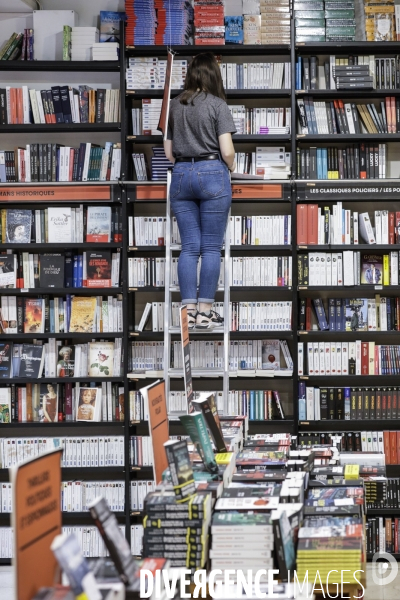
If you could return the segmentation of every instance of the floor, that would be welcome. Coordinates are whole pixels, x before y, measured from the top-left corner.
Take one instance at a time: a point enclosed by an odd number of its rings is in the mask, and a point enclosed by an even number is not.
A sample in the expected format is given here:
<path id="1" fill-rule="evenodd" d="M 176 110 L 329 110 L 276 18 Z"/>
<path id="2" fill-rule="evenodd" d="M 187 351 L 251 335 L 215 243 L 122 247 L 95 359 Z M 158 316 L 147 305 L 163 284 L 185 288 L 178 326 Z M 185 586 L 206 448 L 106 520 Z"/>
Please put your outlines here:
<path id="1" fill-rule="evenodd" d="M 367 573 L 367 588 L 364 600 L 399 600 L 400 596 L 400 562 L 399 565 L 399 572 L 395 580 L 387 586 L 380 586 L 375 584 L 372 579 L 372 566 L 368 564 Z M 12 567 L 8 567 L 0 566 L 0 586 L 1 592 L 0 596 L 1 600 L 14 600 L 13 589 L 13 576 Z"/>

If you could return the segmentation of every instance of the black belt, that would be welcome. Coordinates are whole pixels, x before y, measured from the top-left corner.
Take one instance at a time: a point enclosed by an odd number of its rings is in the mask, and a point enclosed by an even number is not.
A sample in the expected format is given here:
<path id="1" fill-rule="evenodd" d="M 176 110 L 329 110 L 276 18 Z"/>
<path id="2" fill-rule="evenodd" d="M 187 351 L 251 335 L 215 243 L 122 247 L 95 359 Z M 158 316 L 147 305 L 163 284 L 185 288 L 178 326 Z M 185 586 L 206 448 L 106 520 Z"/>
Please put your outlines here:
<path id="1" fill-rule="evenodd" d="M 175 159 L 175 162 L 192 162 L 192 161 L 196 162 L 208 160 L 219 160 L 220 158 L 219 154 L 214 153 L 216 154 L 210 154 L 191 158 L 187 157 L 179 157 Z"/>

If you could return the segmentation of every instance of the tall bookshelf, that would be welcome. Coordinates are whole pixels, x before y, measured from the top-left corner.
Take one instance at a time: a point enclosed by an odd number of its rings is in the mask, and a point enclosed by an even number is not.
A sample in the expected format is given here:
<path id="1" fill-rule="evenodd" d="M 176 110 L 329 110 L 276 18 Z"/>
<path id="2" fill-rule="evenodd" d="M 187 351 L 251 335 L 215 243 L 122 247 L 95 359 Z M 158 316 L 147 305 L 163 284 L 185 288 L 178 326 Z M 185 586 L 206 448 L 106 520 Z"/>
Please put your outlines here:
<path id="1" fill-rule="evenodd" d="M 358 54 L 393 55 L 398 51 L 399 43 L 347 42 L 257 46 L 190 46 L 172 47 L 181 59 L 209 49 L 230 63 L 238 60 L 291 61 L 292 89 L 256 90 L 227 90 L 228 103 L 242 102 L 249 106 L 286 106 L 291 108 L 291 134 L 279 136 L 265 135 L 237 135 L 233 137 L 236 150 L 250 151 L 257 145 L 281 145 L 292 152 L 292 179 L 285 181 L 233 181 L 232 215 L 273 214 L 291 214 L 292 242 L 287 246 L 231 246 L 231 256 L 283 255 L 292 257 L 292 288 L 230 288 L 231 300 L 292 300 L 292 332 L 230 332 L 230 340 L 279 338 L 287 340 L 293 360 L 293 376 L 289 378 L 229 378 L 230 389 L 278 389 L 281 393 L 287 418 L 283 420 L 251 421 L 250 432 L 333 432 L 367 430 L 400 428 L 398 420 L 364 421 L 355 420 L 298 421 L 298 385 L 300 381 L 326 386 L 380 386 L 383 376 L 322 376 L 318 377 L 298 376 L 297 342 L 328 340 L 349 341 L 355 339 L 397 341 L 397 332 L 349 333 L 312 331 L 298 332 L 298 303 L 304 297 L 373 297 L 375 286 L 316 288 L 298 286 L 297 255 L 311 250 L 297 245 L 296 234 L 296 209 L 298 203 L 315 203 L 322 206 L 338 201 L 337 189 L 348 189 L 339 195 L 344 204 L 362 207 L 366 201 L 370 211 L 373 203 L 394 206 L 400 198 L 399 179 L 361 180 L 299 180 L 296 174 L 296 152 L 298 148 L 321 144 L 338 145 L 361 141 L 387 142 L 392 145 L 389 154 L 394 177 L 400 161 L 395 150 L 400 134 L 306 136 L 297 133 L 297 99 L 307 95 L 319 99 L 347 98 L 351 99 L 380 98 L 389 93 L 384 90 L 352 91 L 320 90 L 304 91 L 294 89 L 297 56 L 320 56 Z M 53 424 L 14 423 L 0 427 L 0 436 L 125 435 L 125 466 L 92 470 L 86 475 L 83 470 L 63 469 L 63 478 L 116 479 L 125 481 L 125 512 L 118 515 L 119 522 L 125 525 L 128 539 L 131 525 L 140 523 L 141 513 L 130 511 L 130 481 L 152 478 L 152 467 L 130 465 L 130 435 L 148 435 L 147 422 L 129 420 L 129 392 L 154 381 L 130 374 L 127 366 L 130 341 L 165 341 L 165 332 L 135 331 L 146 301 L 166 301 L 166 290 L 159 288 L 130 289 L 128 283 L 128 258 L 135 256 L 165 256 L 165 247 L 128 247 L 128 217 L 166 214 L 166 184 L 134 181 L 131 154 L 133 150 L 149 152 L 152 145 L 162 145 L 161 136 L 131 136 L 131 105 L 139 106 L 142 98 L 162 98 L 161 90 L 125 90 L 125 70 L 129 56 L 167 56 L 167 46 L 126 47 L 119 63 L 49 62 L 0 61 L 0 69 L 3 79 L 19 85 L 30 80 L 30 72 L 45 83 L 61 79 L 81 82 L 111 79 L 121 90 L 121 124 L 23 125 L 2 126 L 0 133 L 3 148 L 29 140 L 67 139 L 97 141 L 112 138 L 122 144 L 122 168 L 119 182 L 92 183 L 109 193 L 108 205 L 122 205 L 123 225 L 123 242 L 106 245 L 121 250 L 122 279 L 120 288 L 111 290 L 123 294 L 124 326 L 121 334 L 125 359 L 123 375 L 119 379 L 125 390 L 125 419 L 123 423 L 97 423 L 89 425 L 71 422 Z M 195 391 L 223 390 L 222 377 L 195 377 Z M 62 185 L 78 192 L 79 202 L 85 204 L 97 202 L 84 198 L 90 184 L 29 184 L 30 187 L 55 187 Z M 41 334 L 33 337 L 46 339 L 52 336 L 83 341 L 106 336 L 102 334 Z M 93 294 L 93 290 L 85 288 L 45 289 L 51 295 L 70 293 Z M 89 515 L 67 513 L 64 523 L 89 524 Z M 355 249 L 362 251 L 384 251 L 395 247 L 358 245 Z M 56 245 L 28 244 L 29 249 L 56 251 Z M 385 287 L 379 293 L 394 296 L 399 293 L 400 286 Z M 32 202 L 7 201 L 7 207 L 32 207 Z M 179 422 L 173 419 L 170 423 L 171 435 L 182 433 Z M 388 465 L 388 476 L 400 476 L 400 465 Z M 339 251 L 345 247 L 312 246 L 312 250 Z M 172 379 L 171 390 L 183 389 L 183 379 Z M 0 184 L 0 195 L 4 187 L 23 190 L 25 184 Z M 25 335 L 0 335 L 0 339 L 27 340 Z M 386 376 L 385 385 L 397 385 L 397 376 Z M 0 514 L 0 526 L 8 525 L 8 514 Z M 2 294 L 23 295 L 20 290 L 2 290 Z M 9 473 L 2 469 L 0 481 L 6 481 Z M 400 97 L 400 89 L 390 90 L 390 95 Z M 45 290 L 29 290 L 29 295 L 42 294 Z M 208 339 L 194 332 L 191 339 Z M 209 339 L 221 339 L 221 334 L 211 334 Z M 78 244 L 79 249 L 89 249 L 89 244 Z M 12 383 L 22 383 L 27 380 L 12 379 Z M 292 40 L 294 40 L 294 24 L 292 20 Z M 218 292 L 217 301 L 222 299 L 222 292 Z M 1 249 L 6 250 L 8 246 L 2 243 Z M 39 206 L 49 206 L 47 200 Z M 124 47 L 123 33 L 120 48 Z M 105 295 L 103 287 L 98 294 Z M 174 291 L 174 300 L 180 296 Z"/>

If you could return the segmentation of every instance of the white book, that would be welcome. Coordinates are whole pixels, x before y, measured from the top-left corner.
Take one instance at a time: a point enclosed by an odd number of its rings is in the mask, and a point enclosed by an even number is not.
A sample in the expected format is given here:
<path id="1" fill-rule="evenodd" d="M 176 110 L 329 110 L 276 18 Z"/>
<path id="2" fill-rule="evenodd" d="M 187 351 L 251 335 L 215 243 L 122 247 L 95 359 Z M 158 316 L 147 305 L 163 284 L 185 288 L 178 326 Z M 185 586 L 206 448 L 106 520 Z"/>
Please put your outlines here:
<path id="1" fill-rule="evenodd" d="M 358 245 L 359 243 L 359 236 L 358 217 L 358 212 L 353 212 L 353 233 L 354 245 Z"/>
<path id="2" fill-rule="evenodd" d="M 299 376 L 304 375 L 304 343 L 302 342 L 298 342 L 298 374 Z"/>
<path id="3" fill-rule="evenodd" d="M 361 340 L 356 340 L 356 375 L 361 375 L 361 361 L 362 349 Z"/>
<path id="4" fill-rule="evenodd" d="M 312 387 L 306 387 L 306 419 L 309 420 L 313 420 L 315 419 L 314 398 L 314 388 Z"/>
<path id="5" fill-rule="evenodd" d="M 331 368 L 331 372 L 332 376 L 337 374 L 337 370 L 336 351 L 336 342 L 330 342 L 330 348 Z"/>
<path id="6" fill-rule="evenodd" d="M 320 375 L 324 375 L 326 374 L 325 365 L 325 343 L 323 342 L 319 342 L 319 373 Z"/>
<path id="7" fill-rule="evenodd" d="M 342 342 L 341 347 L 341 355 L 342 365 L 341 369 L 342 371 L 342 375 L 347 375 L 349 374 L 348 370 L 349 362 L 349 349 L 348 342 Z"/>
<path id="8" fill-rule="evenodd" d="M 311 342 L 307 342 L 307 374 L 309 375 L 313 375 L 315 374 L 314 369 L 314 358 L 313 343 Z"/>
<path id="9" fill-rule="evenodd" d="M 354 268 L 353 251 L 343 251 L 343 286 L 354 286 Z"/>
<path id="10" fill-rule="evenodd" d="M 48 206 L 48 243 L 71 243 L 72 241 L 73 233 L 71 225 L 72 221 L 72 214 L 71 207 L 56 207 Z"/>
<path id="11" fill-rule="evenodd" d="M 350 135 L 351 134 L 355 134 L 355 128 L 353 116 L 352 112 L 351 103 L 345 103 L 344 105 L 345 113 L 348 125 Z"/>
<path id="12" fill-rule="evenodd" d="M 372 227 L 368 213 L 360 213 L 358 222 L 359 226 L 359 233 L 363 239 L 367 244 L 376 244 L 376 239 Z"/>
<path id="13" fill-rule="evenodd" d="M 376 243 L 378 244 L 382 244 L 382 234 L 381 215 L 381 211 L 375 211 L 375 235 Z"/>

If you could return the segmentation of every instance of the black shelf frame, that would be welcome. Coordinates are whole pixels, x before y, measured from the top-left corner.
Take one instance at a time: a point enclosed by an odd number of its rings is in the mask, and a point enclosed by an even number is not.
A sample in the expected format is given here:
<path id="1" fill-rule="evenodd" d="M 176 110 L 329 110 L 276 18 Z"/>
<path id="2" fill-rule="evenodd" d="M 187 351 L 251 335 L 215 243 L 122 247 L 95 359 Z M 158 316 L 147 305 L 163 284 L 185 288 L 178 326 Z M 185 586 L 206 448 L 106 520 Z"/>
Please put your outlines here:
<path id="1" fill-rule="evenodd" d="M 59 123 L 45 124 L 16 124 L 2 125 L 0 132 L 5 134 L 16 133 L 77 133 L 90 132 L 103 133 L 120 132 L 121 128 L 121 123 Z"/>
<path id="2" fill-rule="evenodd" d="M 349 143 L 360 142 L 368 142 L 373 141 L 390 143 L 391 142 L 398 142 L 400 139 L 400 133 L 394 133 L 388 134 L 377 133 L 375 134 L 297 134 L 296 138 L 299 143 L 307 142 L 334 143 L 351 142 Z"/>
<path id="3" fill-rule="evenodd" d="M 19 340 L 42 339 L 54 338 L 57 339 L 63 339 L 70 338 L 82 341 L 87 341 L 89 342 L 94 339 L 107 339 L 122 338 L 124 334 L 120 332 L 114 333 L 78 333 L 70 332 L 68 333 L 40 333 L 0 334 L 0 340 L 14 339 Z"/>
<path id="4" fill-rule="evenodd" d="M 232 137 L 234 143 L 274 143 L 289 144 L 291 140 L 291 135 L 289 134 L 276 135 L 268 134 L 265 135 L 261 134 L 256 135 L 248 134 L 234 134 Z M 162 144 L 162 135 L 126 135 L 126 142 L 141 143 L 155 143 Z M 399 138 L 400 140 L 400 133 Z"/>
<path id="5" fill-rule="evenodd" d="M 25 296 L 36 295 L 84 295 L 109 296 L 123 293 L 123 287 L 93 288 L 86 287 L 72 288 L 50 288 L 1 288 L 1 295 L 21 295 Z"/>
<path id="6" fill-rule="evenodd" d="M 81 72 L 116 72 L 120 71 L 120 61 L 39 61 L 35 60 L 31 61 L 26 61 L 16 60 L 14 61 L 1 61 L 0 66 L 0 71 L 45 71 L 58 72 L 62 71 Z"/>
<path id="7" fill-rule="evenodd" d="M 227 89 L 225 91 L 227 99 L 265 99 L 266 96 L 276 98 L 289 98 L 291 95 L 291 90 L 283 89 Z M 161 88 L 156 90 L 150 89 L 141 89 L 139 90 L 126 90 L 126 96 L 132 100 L 152 97 L 153 98 L 162 98 L 164 92 Z M 171 91 L 171 97 L 175 97 L 183 91 L 175 89 Z"/>
<path id="8" fill-rule="evenodd" d="M 126 46 L 126 52 L 128 56 L 166 56 L 169 49 L 171 49 L 182 57 L 191 57 L 206 50 L 218 55 L 229 56 L 247 56 L 258 55 L 262 56 L 285 55 L 290 55 L 290 44 L 271 44 L 269 45 L 239 45 L 209 45 L 205 46 L 195 45 L 174 45 L 170 46 L 162 45 L 148 45 Z"/>
<path id="9" fill-rule="evenodd" d="M 399 426 L 397 419 L 371 419 L 349 420 L 341 420 L 335 419 L 333 420 L 305 421 L 302 420 L 298 422 L 299 431 L 304 432 L 330 432 L 363 431 L 374 431 L 397 430 Z"/>

